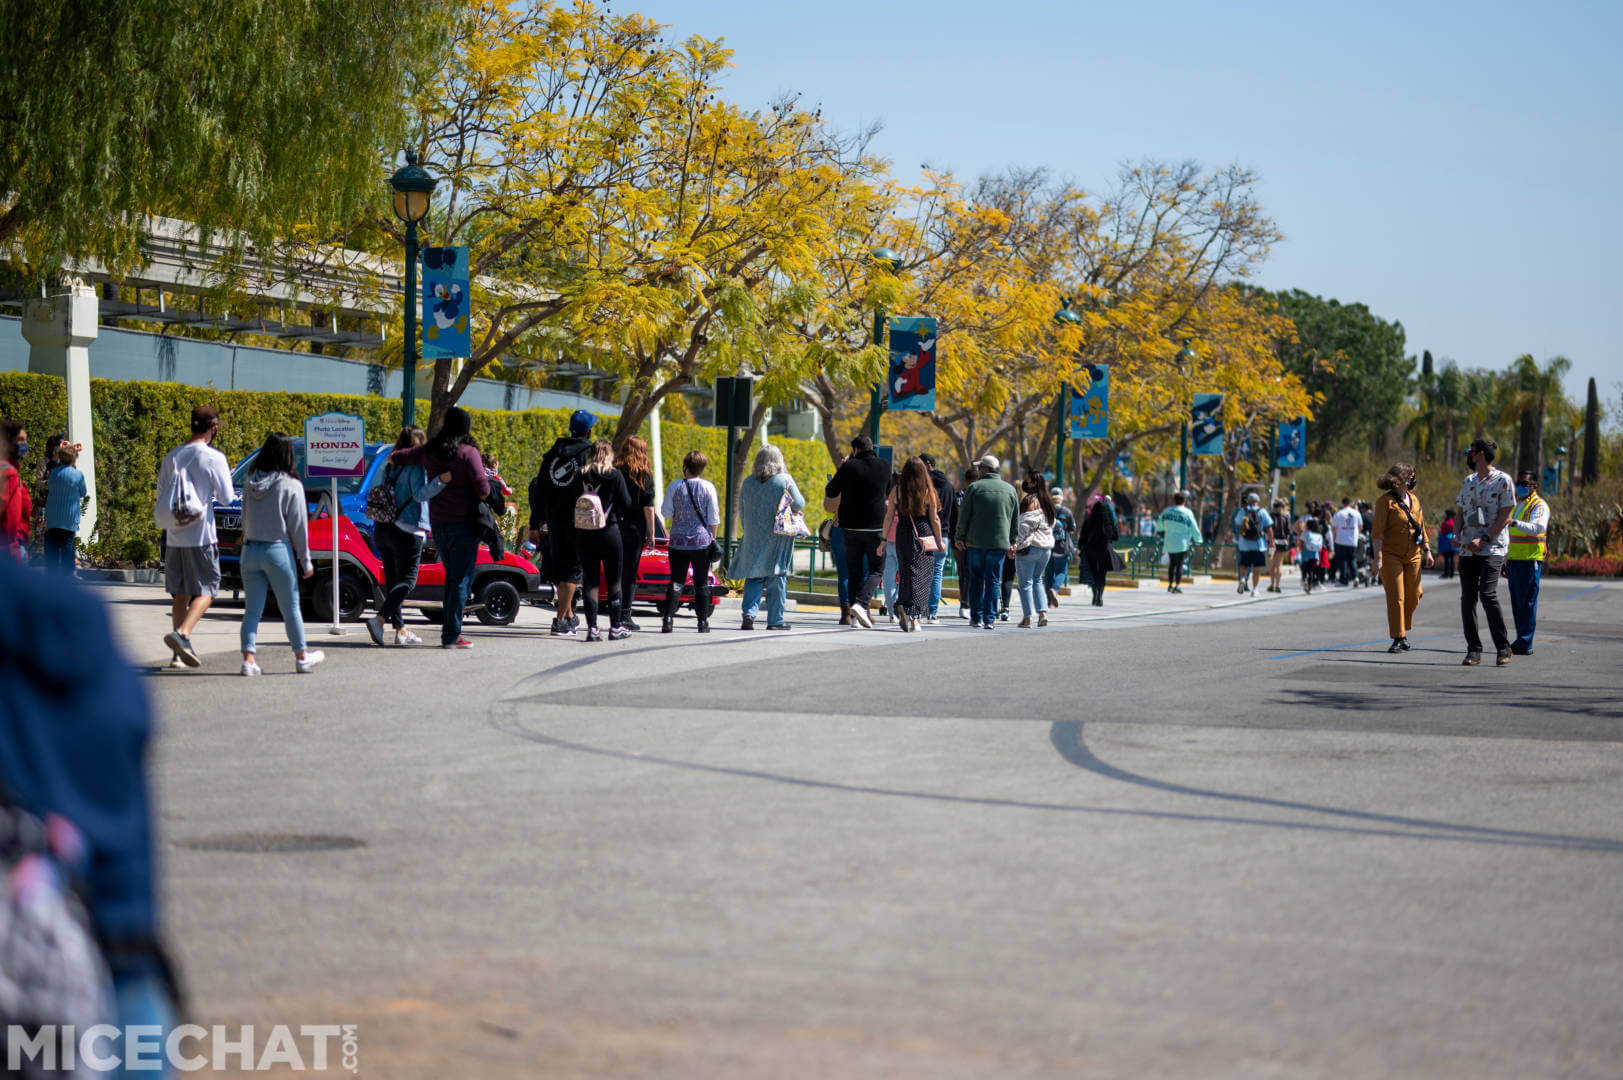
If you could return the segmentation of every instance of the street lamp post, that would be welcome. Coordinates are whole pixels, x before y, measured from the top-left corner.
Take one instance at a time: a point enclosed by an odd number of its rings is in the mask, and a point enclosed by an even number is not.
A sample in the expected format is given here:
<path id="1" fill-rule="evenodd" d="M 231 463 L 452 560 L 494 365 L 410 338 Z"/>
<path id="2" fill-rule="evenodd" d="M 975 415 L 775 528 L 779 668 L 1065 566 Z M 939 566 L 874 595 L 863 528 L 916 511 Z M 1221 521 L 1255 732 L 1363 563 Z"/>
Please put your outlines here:
<path id="1" fill-rule="evenodd" d="M 883 408 L 883 383 L 876 383 L 872 386 L 868 424 L 868 435 L 877 448 L 880 440 L 880 419 Z M 870 257 L 894 275 L 899 273 L 903 264 L 903 258 L 891 248 L 881 247 L 870 252 Z M 872 327 L 872 345 L 879 346 L 885 345 L 885 310 L 883 305 L 876 305 Z"/>
<path id="2" fill-rule="evenodd" d="M 1059 397 L 1056 432 L 1055 485 L 1064 490 L 1066 478 L 1066 455 L 1070 437 L 1070 425 L 1069 421 L 1071 388 L 1068 379 L 1061 389 Z M 1054 320 L 1062 324 L 1077 325 L 1083 321 L 1072 308 L 1070 299 L 1062 300 L 1062 308 L 1053 315 Z"/>
<path id="3" fill-rule="evenodd" d="M 1182 422 L 1181 431 L 1179 481 L 1179 490 L 1188 491 L 1189 425 L 1187 418 Z M 1177 357 L 1181 370 L 1185 364 L 1198 360 L 1198 355 L 1191 347 L 1191 339 L 1185 339 Z"/>
<path id="4" fill-rule="evenodd" d="M 419 352 L 417 324 L 417 263 L 419 256 L 417 226 L 427 214 L 436 182 L 434 178 L 419 166 L 417 154 L 409 149 L 406 153 L 407 164 L 390 176 L 394 212 L 406 224 L 404 342 L 402 395 L 402 426 L 414 425 L 415 419 L 415 386 Z"/>

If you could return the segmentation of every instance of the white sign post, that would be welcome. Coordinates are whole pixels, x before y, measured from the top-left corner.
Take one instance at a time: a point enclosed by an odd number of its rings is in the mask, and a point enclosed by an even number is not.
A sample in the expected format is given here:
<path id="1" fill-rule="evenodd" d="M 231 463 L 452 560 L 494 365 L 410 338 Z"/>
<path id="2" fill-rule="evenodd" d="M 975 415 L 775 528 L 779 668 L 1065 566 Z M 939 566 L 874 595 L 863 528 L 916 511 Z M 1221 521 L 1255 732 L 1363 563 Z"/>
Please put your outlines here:
<path id="1" fill-rule="evenodd" d="M 365 471 L 364 450 L 364 419 L 358 415 L 329 412 L 305 420 L 305 467 L 306 481 L 329 477 L 332 483 L 330 510 L 332 553 L 331 574 L 332 612 L 329 634 L 341 636 L 344 632 L 340 625 L 339 477 L 362 477 Z"/>

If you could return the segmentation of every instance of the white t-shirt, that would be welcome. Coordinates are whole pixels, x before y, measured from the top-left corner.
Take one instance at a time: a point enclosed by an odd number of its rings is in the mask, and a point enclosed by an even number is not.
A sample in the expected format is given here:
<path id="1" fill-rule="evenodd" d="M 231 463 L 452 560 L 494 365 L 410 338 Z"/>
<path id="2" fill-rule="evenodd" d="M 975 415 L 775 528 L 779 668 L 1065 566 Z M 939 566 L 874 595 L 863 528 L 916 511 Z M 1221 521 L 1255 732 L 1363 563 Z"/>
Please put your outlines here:
<path id="1" fill-rule="evenodd" d="M 162 501 L 168 493 L 175 468 L 184 468 L 192 486 L 205 508 L 197 521 L 185 526 L 166 528 L 166 542 L 169 547 L 184 548 L 200 548 L 218 543 L 213 503 L 230 504 L 234 495 L 229 464 L 224 454 L 204 442 L 188 442 L 172 451 L 164 460 L 157 482 L 158 500 Z M 159 507 L 159 519 L 163 518 L 165 508 Z"/>
<path id="2" fill-rule="evenodd" d="M 1356 507 L 1346 506 L 1332 515 L 1331 522 L 1332 542 L 1339 546 L 1355 546 L 1358 542 L 1361 530 L 1361 516 Z"/>

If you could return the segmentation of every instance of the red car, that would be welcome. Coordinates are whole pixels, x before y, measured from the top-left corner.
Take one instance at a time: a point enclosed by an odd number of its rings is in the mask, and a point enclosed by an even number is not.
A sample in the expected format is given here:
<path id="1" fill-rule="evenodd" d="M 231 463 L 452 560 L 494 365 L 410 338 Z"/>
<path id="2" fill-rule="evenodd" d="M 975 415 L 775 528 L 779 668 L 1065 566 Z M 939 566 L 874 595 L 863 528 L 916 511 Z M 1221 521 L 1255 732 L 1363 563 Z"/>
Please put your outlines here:
<path id="1" fill-rule="evenodd" d="M 658 611 L 664 604 L 670 577 L 668 550 L 665 539 L 656 539 L 641 553 L 635 590 L 630 602 Z M 713 614 L 719 599 L 727 593 L 727 588 L 712 570 L 708 575 L 711 599 L 710 610 L 704 614 L 707 619 Z M 684 584 L 683 601 L 691 604 L 693 597 L 693 584 Z"/>

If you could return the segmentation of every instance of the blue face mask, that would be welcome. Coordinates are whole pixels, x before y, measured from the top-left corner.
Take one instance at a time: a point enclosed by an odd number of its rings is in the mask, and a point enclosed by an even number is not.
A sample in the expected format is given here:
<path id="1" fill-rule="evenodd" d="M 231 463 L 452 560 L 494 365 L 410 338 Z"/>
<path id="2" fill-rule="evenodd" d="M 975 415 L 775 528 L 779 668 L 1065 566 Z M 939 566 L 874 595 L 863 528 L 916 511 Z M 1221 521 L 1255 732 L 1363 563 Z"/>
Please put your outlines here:
<path id="1" fill-rule="evenodd" d="M 25 440 L 14 443 L 14 451 L 15 457 L 19 460 L 26 456 L 28 451 L 28 444 Z"/>
<path id="2" fill-rule="evenodd" d="M 1527 497 L 1531 491 L 1530 485 L 1519 484 L 1514 488 L 1518 497 L 1523 498 Z"/>

